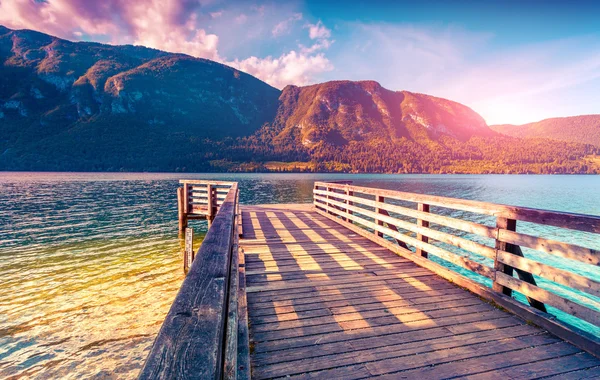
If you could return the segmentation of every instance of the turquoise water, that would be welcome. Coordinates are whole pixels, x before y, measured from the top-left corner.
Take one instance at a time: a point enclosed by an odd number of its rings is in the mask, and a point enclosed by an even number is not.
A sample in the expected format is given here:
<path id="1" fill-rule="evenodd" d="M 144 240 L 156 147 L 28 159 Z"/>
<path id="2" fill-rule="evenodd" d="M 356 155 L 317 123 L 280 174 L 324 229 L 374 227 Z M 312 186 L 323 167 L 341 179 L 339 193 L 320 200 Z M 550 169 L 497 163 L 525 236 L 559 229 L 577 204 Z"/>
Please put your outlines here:
<path id="1" fill-rule="evenodd" d="M 177 232 L 176 193 L 179 179 L 210 179 L 239 181 L 240 201 L 247 204 L 301 202 L 312 202 L 313 181 L 349 179 L 359 185 L 572 212 L 600 215 L 600 176 L 419 175 L 277 174 L 208 174 L 0 173 L 0 378 L 22 377 L 41 378 L 135 378 L 157 332 L 183 279 L 180 239 Z M 542 229 L 525 223 L 519 225 L 519 230 L 599 249 L 598 236 L 549 228 Z M 526 251 L 526 255 L 551 261 L 553 265 L 566 267 L 600 280 L 599 270 Z M 549 282 L 541 282 L 542 286 L 550 287 L 582 302 L 599 300 L 565 290 Z M 488 224 L 493 223 L 492 219 L 461 215 Z M 197 232 L 206 228 L 204 222 L 193 222 Z M 577 322 L 579 327 L 598 333 L 585 323 Z M 203 234 L 197 233 L 196 247 L 200 244 Z"/>

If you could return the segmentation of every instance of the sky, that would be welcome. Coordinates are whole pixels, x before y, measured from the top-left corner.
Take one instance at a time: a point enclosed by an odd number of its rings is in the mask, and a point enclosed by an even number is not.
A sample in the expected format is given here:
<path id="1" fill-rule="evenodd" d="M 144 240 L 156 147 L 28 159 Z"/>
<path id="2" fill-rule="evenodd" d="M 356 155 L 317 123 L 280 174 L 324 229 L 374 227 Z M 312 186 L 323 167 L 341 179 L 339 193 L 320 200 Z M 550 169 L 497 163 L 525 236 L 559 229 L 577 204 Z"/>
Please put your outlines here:
<path id="1" fill-rule="evenodd" d="M 135 44 L 214 60 L 237 68 L 253 75 L 280 89 L 288 85 L 307 85 L 332 80 L 376 80 L 387 89 L 419 92 L 454 100 L 469 106 L 483 116 L 488 124 L 521 124 L 553 117 L 600 113 L 600 2 L 564 1 L 413 1 L 331 1 L 327 0 L 287 1 L 149 0 L 0 0 L 0 24 L 13 29 L 32 29 L 74 41 L 92 41 L 114 44 Z"/>

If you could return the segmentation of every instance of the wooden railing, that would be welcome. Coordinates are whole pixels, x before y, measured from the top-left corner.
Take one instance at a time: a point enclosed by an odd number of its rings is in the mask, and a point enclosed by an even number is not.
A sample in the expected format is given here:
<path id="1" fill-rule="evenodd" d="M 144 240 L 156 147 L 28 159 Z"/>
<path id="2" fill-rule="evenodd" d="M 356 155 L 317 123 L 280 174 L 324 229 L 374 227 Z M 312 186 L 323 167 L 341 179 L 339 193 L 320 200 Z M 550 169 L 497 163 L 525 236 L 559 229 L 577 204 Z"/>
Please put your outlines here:
<path id="1" fill-rule="evenodd" d="M 174 379 L 178 378 L 193 379 L 249 378 L 249 358 L 245 290 L 245 279 L 238 251 L 238 241 L 241 228 L 241 219 L 238 201 L 239 197 L 237 183 L 230 183 L 226 194 L 220 202 L 218 210 L 186 277 L 165 319 L 139 377 L 141 379 Z"/>
<path id="2" fill-rule="evenodd" d="M 577 244 L 571 244 L 517 231 L 517 220 L 534 224 L 530 226 L 550 226 L 568 230 L 579 231 L 600 246 L 600 217 L 512 206 L 332 183 L 316 182 L 314 189 L 314 202 L 317 212 L 331 219 L 466 288 L 489 299 L 589 351 L 600 352 L 600 340 L 598 336 L 557 320 L 547 312 L 546 306 L 551 306 L 595 326 L 600 326 L 600 270 L 600 251 Z M 513 290 L 526 296 L 530 307 L 518 302 L 511 297 Z M 550 281 L 559 286 L 543 288 L 536 283 L 536 277 Z M 539 252 L 533 257 L 524 257 L 521 246 Z M 566 259 L 560 268 L 552 264 L 550 257 Z M 559 288 L 583 297 L 567 298 Z M 459 271 L 470 271 L 475 276 L 463 276 Z M 490 280 L 474 281 L 479 275 Z M 491 289 L 482 284 L 491 284 Z M 572 268 L 579 268 L 576 274 Z"/>
<path id="3" fill-rule="evenodd" d="M 179 180 L 183 187 L 178 188 L 178 202 L 179 224 L 179 231 L 185 230 L 189 219 L 207 219 L 210 224 L 217 213 L 234 182 L 213 181 L 201 180 Z"/>

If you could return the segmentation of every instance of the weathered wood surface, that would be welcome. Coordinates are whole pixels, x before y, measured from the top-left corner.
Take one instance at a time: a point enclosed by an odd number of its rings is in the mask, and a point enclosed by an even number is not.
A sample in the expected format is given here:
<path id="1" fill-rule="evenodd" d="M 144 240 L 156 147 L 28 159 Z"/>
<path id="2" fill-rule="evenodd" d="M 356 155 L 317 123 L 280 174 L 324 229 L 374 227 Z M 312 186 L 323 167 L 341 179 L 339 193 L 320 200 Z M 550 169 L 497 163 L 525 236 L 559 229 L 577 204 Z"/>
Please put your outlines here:
<path id="1" fill-rule="evenodd" d="M 485 302 L 475 295 L 439 277 L 436 273 L 417 265 L 413 261 L 439 267 L 439 271 L 452 272 L 427 259 L 413 254 L 415 260 L 399 256 L 390 250 L 407 253 L 407 249 L 352 224 L 352 213 L 345 213 L 343 222 L 333 221 L 336 217 L 324 211 L 317 214 L 310 205 L 242 206 L 242 227 L 244 235 L 240 242 L 243 257 L 251 347 L 252 377 L 257 379 L 286 377 L 297 378 L 351 379 L 378 376 L 386 378 L 439 378 L 462 377 L 495 378 L 573 377 L 598 376 L 599 359 L 524 321 Z M 393 229 L 371 223 L 387 235 Z M 352 203 L 347 203 L 338 207 L 352 211 Z M 423 245 L 423 249 L 431 253 L 429 245 Z M 505 306 L 513 301 L 505 296 Z"/>
<path id="2" fill-rule="evenodd" d="M 511 215 L 533 223 L 582 231 L 586 233 L 594 233 L 597 216 L 518 208 L 522 212 L 528 210 L 524 219 L 521 214 L 512 213 L 515 207 L 487 203 L 353 186 L 346 186 L 317 182 L 314 189 L 314 203 L 319 213 L 332 220 L 383 246 L 408 257 L 420 265 L 437 271 L 437 265 L 417 257 L 429 258 L 433 255 L 449 264 L 453 264 L 491 279 L 493 292 L 485 295 L 495 300 L 495 294 L 511 297 L 514 290 L 524 295 L 531 306 L 545 313 L 547 309 L 543 301 L 534 297 L 538 296 L 548 301 L 550 305 L 571 315 L 600 327 L 600 304 L 595 298 L 600 292 L 600 283 L 595 275 L 600 259 L 600 252 L 594 249 L 517 232 L 517 220 L 503 215 Z M 496 225 L 492 227 L 455 217 L 435 215 L 426 201 L 441 207 L 482 214 L 496 216 Z M 544 253 L 592 265 L 584 270 L 579 271 L 578 263 L 558 268 L 542 262 Z M 535 260 L 525 257 L 519 245 L 539 251 L 541 256 L 532 256 Z M 443 276 L 452 280 L 469 280 L 457 271 L 450 275 L 446 270 L 440 272 Z M 600 345 L 600 337 L 593 337 L 590 342 L 582 345 L 588 352 Z M 458 236 L 452 229 L 476 234 L 488 239 L 474 238 L 464 234 Z M 564 287 L 544 282 L 539 287 L 535 276 L 551 281 Z M 387 203 L 388 199 L 404 200 L 403 206 Z M 389 244 L 391 239 L 403 242 L 399 249 Z M 570 328 L 566 328 L 565 339 L 570 339 Z M 478 258 L 474 255 L 484 256 L 494 262 Z M 533 210 L 543 216 L 535 219 Z M 458 247 L 460 251 L 453 249 L 447 245 Z M 511 278 L 515 272 L 519 280 Z M 526 312 L 536 318 L 536 313 Z M 405 203 L 413 203 L 412 209 Z M 550 315 L 546 314 L 546 318 L 555 319 Z M 349 196 L 350 188 L 354 195 Z M 582 221 L 591 223 L 585 226 Z M 566 298 L 565 293 L 572 296 Z"/>
<path id="3" fill-rule="evenodd" d="M 223 359 L 227 313 L 227 301 L 231 255 L 234 241 L 237 188 L 234 184 L 210 228 L 161 328 L 139 377 L 141 379 L 220 379 L 223 373 Z"/>

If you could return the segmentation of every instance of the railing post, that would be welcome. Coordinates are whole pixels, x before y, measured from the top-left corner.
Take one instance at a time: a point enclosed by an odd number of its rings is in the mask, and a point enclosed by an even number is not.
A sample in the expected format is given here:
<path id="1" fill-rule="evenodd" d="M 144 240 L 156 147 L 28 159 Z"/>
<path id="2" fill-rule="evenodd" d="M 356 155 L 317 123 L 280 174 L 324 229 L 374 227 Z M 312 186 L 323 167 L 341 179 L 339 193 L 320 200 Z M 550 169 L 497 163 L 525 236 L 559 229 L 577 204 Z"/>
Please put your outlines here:
<path id="1" fill-rule="evenodd" d="M 516 271 L 519 279 L 527 283 L 537 286 L 535 279 L 531 273 L 518 269 L 513 268 L 510 266 L 502 263 L 497 259 L 498 251 L 504 251 L 520 257 L 524 257 L 521 248 L 517 245 L 506 243 L 498 240 L 499 230 L 503 229 L 512 231 L 516 231 L 517 220 L 498 217 L 496 225 L 497 229 L 496 246 L 496 257 L 494 263 L 494 277 L 497 272 L 502 272 L 510 276 L 513 276 L 513 271 Z M 533 307 L 544 312 L 548 312 L 544 303 L 528 296 L 526 296 L 529 304 Z M 493 286 L 493 291 L 500 292 L 508 296 L 512 296 L 512 289 L 503 286 L 499 284 L 494 279 Z"/>
<path id="2" fill-rule="evenodd" d="M 353 196 L 354 195 L 353 191 L 349 190 L 348 186 L 347 188 L 346 186 L 345 193 L 345 194 L 349 196 Z M 354 205 L 353 204 L 353 201 L 349 200 L 348 199 L 346 203 L 350 206 Z M 347 210 L 347 213 L 350 215 L 354 214 L 353 213 L 353 211 L 351 210 Z M 347 220 L 351 222 L 349 223 L 352 223 L 352 220 L 350 219 Z"/>
<path id="3" fill-rule="evenodd" d="M 192 264 L 194 259 L 193 244 L 193 228 L 185 228 L 185 239 L 184 262 L 184 272 L 187 274 Z"/>
<path id="4" fill-rule="evenodd" d="M 184 207 L 183 209 L 185 214 L 187 214 L 191 212 L 191 205 L 189 204 L 190 194 L 190 187 L 188 183 L 184 183 L 183 185 L 184 203 Z"/>
<path id="5" fill-rule="evenodd" d="M 331 191 L 332 193 L 332 188 L 328 187 L 327 188 L 327 194 L 326 199 L 331 199 L 330 195 L 329 194 Z M 327 207 L 334 207 L 328 202 L 326 203 Z M 331 211 L 328 211 L 329 214 L 333 215 L 335 214 Z"/>
<path id="6" fill-rule="evenodd" d="M 187 215 L 185 211 L 185 206 L 186 200 L 185 202 L 186 197 L 184 195 L 184 187 L 178 187 L 177 189 L 178 209 L 179 231 L 179 232 L 183 232 L 187 226 Z"/>
<path id="7" fill-rule="evenodd" d="M 429 212 L 430 208 L 429 204 L 419 203 L 418 204 L 418 211 L 425 212 Z M 428 257 L 428 253 L 420 248 L 416 248 L 416 254 L 422 257 L 426 258 Z M 421 220 L 422 219 L 417 219 L 417 226 L 424 227 L 429 227 L 429 221 Z M 421 234 L 417 234 L 417 239 L 425 243 L 428 243 L 428 237 Z"/>
<path id="8" fill-rule="evenodd" d="M 499 251 L 507 251 L 507 243 L 503 242 L 498 239 L 498 234 L 500 229 L 503 229 L 511 231 L 516 231 L 516 220 L 512 219 L 508 219 L 503 217 L 497 217 L 496 222 L 496 227 L 497 229 L 495 242 L 496 256 L 494 262 L 494 272 L 502 272 L 510 276 L 514 275 L 513 274 L 513 268 L 500 262 L 497 257 Z M 494 291 L 501 292 L 509 297 L 512 296 L 512 291 L 510 288 L 502 286 L 502 285 L 496 282 L 494 277 L 493 285 L 492 287 Z"/>
<path id="9" fill-rule="evenodd" d="M 383 203 L 385 199 L 383 196 L 381 196 L 377 195 L 375 199 L 378 202 Z M 382 210 L 378 207 L 376 207 L 375 212 L 378 214 L 382 214 Z M 384 234 L 383 233 L 379 231 L 375 231 L 377 236 L 382 237 L 383 237 Z M 377 225 L 382 226 L 384 225 L 383 221 L 377 219 Z"/>
<path id="10" fill-rule="evenodd" d="M 207 184 L 207 217 L 208 225 L 210 228 L 214 216 L 213 211 L 213 200 L 214 202 L 212 191 L 213 193 L 213 185 L 211 184 Z"/>

